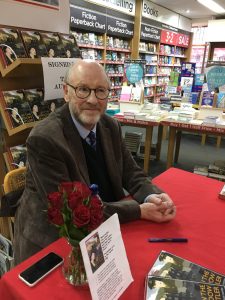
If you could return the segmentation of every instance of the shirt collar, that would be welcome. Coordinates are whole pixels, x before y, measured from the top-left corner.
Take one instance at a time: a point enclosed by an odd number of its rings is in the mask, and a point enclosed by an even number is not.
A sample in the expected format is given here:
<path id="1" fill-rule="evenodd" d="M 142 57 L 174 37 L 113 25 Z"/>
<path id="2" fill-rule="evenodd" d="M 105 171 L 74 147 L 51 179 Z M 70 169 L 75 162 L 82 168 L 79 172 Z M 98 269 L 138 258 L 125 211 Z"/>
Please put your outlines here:
<path id="1" fill-rule="evenodd" d="M 75 125 L 80 135 L 83 139 L 86 139 L 90 131 L 90 130 L 87 129 L 78 121 L 76 119 L 70 108 L 70 107 L 69 105 L 70 114 Z M 96 135 L 96 124 L 92 130 Z"/>

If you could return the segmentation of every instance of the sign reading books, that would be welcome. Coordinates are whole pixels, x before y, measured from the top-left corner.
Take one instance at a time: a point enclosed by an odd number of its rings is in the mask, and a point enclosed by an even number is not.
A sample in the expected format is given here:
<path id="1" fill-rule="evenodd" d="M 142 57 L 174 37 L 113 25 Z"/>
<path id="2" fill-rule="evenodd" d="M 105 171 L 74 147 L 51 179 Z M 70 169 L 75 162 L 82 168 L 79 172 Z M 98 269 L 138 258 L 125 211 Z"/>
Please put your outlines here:
<path id="1" fill-rule="evenodd" d="M 45 93 L 44 100 L 49 100 L 54 99 L 63 98 L 63 87 L 64 77 L 66 73 L 66 71 L 76 60 L 76 58 L 50 58 L 42 57 L 41 59 L 42 63 L 44 80 L 44 89 Z"/>
<path id="2" fill-rule="evenodd" d="M 108 300 L 118 299 L 130 284 L 133 280 L 121 234 L 119 221 L 117 213 L 115 214 L 107 220 L 95 230 L 92 232 L 80 242 L 80 245 L 84 263 L 87 276 L 92 297 L 93 300 L 109 299 Z"/>

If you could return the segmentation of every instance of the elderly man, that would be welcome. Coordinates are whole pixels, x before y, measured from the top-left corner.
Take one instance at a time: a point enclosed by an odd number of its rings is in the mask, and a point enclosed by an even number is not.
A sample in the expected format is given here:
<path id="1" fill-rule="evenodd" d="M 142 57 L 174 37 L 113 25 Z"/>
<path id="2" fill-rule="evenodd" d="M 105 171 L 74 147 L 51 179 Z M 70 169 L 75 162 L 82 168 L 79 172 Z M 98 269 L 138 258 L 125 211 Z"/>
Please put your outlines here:
<path id="1" fill-rule="evenodd" d="M 124 144 L 120 126 L 118 122 L 105 114 L 110 88 L 110 83 L 102 66 L 95 62 L 78 59 L 68 71 L 65 77 L 64 92 L 65 104 L 42 121 L 32 130 L 27 140 L 27 147 L 28 155 L 26 185 L 25 190 L 20 200 L 20 204 L 17 211 L 15 223 L 15 262 L 18 263 L 41 249 L 58 238 L 58 233 L 55 227 L 48 223 L 46 211 L 47 207 L 47 194 L 57 190 L 58 185 L 63 181 L 81 181 L 87 184 L 96 183 L 99 187 L 99 193 L 104 203 L 104 211 L 106 218 L 117 212 L 122 223 L 142 218 L 150 221 L 161 222 L 172 220 L 176 213 L 176 209 L 171 198 L 150 182 L 147 176 L 135 162 Z M 124 189 L 128 191 L 133 199 L 127 200 L 122 200 L 125 196 Z"/>

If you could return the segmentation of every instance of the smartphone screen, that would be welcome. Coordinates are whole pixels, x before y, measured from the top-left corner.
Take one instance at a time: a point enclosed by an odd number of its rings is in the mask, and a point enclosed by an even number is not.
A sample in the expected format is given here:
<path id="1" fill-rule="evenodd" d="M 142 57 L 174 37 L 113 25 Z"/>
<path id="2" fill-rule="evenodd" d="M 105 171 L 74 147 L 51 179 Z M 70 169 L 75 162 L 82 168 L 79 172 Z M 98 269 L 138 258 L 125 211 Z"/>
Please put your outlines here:
<path id="1" fill-rule="evenodd" d="M 19 274 L 19 278 L 24 281 L 24 282 L 30 286 L 33 286 L 44 277 L 57 267 L 63 262 L 63 258 L 53 252 L 51 252 L 45 256 L 25 270 Z"/>

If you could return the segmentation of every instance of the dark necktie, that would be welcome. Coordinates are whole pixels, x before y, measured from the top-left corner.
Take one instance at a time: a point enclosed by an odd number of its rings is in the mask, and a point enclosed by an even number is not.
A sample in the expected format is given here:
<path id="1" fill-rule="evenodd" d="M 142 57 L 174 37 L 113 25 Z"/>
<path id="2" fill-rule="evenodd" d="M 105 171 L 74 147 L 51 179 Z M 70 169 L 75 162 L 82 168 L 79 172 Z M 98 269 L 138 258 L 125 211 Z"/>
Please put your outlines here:
<path id="1" fill-rule="evenodd" d="M 89 144 L 90 144 L 92 148 L 96 149 L 96 136 L 94 132 L 92 131 L 90 131 L 88 135 L 89 140 Z"/>

